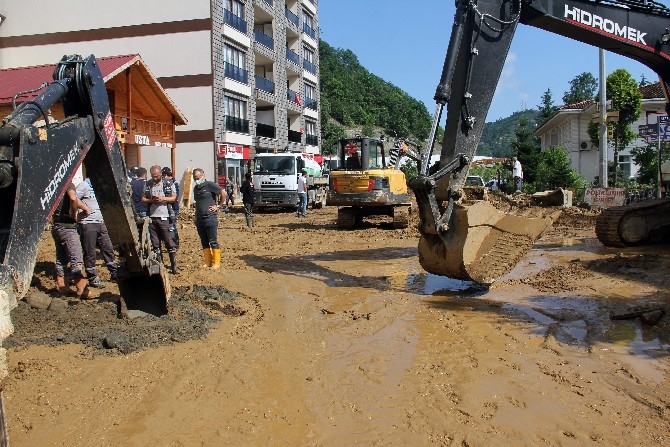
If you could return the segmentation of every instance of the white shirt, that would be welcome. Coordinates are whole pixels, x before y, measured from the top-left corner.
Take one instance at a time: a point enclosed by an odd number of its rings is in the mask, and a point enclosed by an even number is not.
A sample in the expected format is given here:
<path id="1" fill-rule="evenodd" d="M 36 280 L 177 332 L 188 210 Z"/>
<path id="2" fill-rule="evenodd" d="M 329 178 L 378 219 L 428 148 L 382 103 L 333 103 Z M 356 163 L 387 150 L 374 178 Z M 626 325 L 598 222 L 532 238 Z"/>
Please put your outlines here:
<path id="1" fill-rule="evenodd" d="M 297 188 L 298 193 L 306 193 L 307 191 L 306 177 L 301 175 L 298 179 L 298 183 Z"/>
<path id="2" fill-rule="evenodd" d="M 513 171 L 513 176 L 516 177 L 523 178 L 523 172 L 521 164 L 519 160 L 517 160 L 514 162 Z"/>

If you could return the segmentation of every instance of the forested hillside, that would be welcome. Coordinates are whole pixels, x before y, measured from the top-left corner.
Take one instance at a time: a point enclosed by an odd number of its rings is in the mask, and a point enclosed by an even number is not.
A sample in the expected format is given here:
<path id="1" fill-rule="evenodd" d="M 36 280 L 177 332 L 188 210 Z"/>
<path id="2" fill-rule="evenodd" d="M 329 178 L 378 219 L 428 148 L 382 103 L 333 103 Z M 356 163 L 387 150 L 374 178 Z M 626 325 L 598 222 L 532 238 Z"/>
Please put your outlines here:
<path id="1" fill-rule="evenodd" d="M 422 141 L 427 139 L 430 130 L 432 118 L 424 104 L 409 95 L 396 86 L 371 73 L 361 65 L 356 56 L 351 50 L 336 49 L 321 39 L 319 47 L 321 86 L 322 148 L 326 154 L 338 138 L 349 136 L 353 130 L 375 137 L 375 129 L 384 132 L 390 136 L 395 134 Z M 485 125 L 476 155 L 507 156 L 511 154 L 511 143 L 520 118 L 525 115 L 533 129 L 538 119 L 538 110 L 526 110 Z M 436 140 L 436 147 L 441 143 L 441 137 Z M 439 146 L 433 149 L 439 153 Z"/>

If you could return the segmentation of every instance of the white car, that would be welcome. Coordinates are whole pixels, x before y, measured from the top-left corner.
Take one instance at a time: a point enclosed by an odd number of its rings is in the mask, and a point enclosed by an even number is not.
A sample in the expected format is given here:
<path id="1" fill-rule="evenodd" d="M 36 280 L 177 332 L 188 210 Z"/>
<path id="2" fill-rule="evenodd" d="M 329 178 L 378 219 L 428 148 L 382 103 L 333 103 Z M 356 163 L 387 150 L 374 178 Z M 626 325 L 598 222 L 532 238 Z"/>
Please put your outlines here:
<path id="1" fill-rule="evenodd" d="M 472 175 L 468 175 L 466 179 L 465 186 L 485 186 L 483 180 L 481 176 Z"/>

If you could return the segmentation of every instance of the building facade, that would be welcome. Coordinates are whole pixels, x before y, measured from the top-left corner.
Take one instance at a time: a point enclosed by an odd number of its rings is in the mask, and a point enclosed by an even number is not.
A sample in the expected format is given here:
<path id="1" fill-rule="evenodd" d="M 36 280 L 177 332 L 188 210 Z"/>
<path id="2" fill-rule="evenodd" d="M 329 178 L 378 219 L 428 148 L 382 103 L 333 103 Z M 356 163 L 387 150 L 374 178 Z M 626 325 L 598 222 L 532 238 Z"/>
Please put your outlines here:
<path id="1" fill-rule="evenodd" d="M 558 147 L 562 147 L 567 153 L 572 167 L 589 182 L 593 181 L 599 174 L 599 148 L 591 143 L 588 133 L 588 128 L 593 116 L 598 112 L 596 101 L 588 100 L 575 104 L 562 106 L 557 112 L 535 130 L 533 134 L 540 138 L 542 150 Z M 642 94 L 641 114 L 636 122 L 632 124 L 632 129 L 636 134 L 640 125 L 657 123 L 659 116 L 666 116 L 664 96 L 659 82 L 639 87 Z M 639 138 L 632 142 L 630 146 L 619 150 L 617 162 L 626 176 L 632 178 L 637 176 L 638 168 L 632 158 L 631 149 L 649 144 L 645 139 Z M 608 160 L 612 162 L 614 155 L 614 148 L 608 147 Z"/>
<path id="2" fill-rule="evenodd" d="M 86 0 L 70 0 L 66 7 L 47 0 L 0 1 L 0 15 L 5 16 L 0 26 L 0 69 L 55 63 L 65 54 L 94 55 L 98 57 L 138 53 L 188 121 L 187 125 L 177 127 L 174 169 L 177 174 L 194 167 L 203 167 L 211 180 L 215 175 L 229 177 L 240 183 L 248 161 L 258 152 L 288 150 L 318 154 L 320 141 L 318 33 L 318 0 L 192 0 L 188 2 L 173 0 L 121 0 L 93 5 Z M 145 167 L 155 164 L 171 166 L 171 154 L 164 146 L 142 146 L 142 163 Z"/>

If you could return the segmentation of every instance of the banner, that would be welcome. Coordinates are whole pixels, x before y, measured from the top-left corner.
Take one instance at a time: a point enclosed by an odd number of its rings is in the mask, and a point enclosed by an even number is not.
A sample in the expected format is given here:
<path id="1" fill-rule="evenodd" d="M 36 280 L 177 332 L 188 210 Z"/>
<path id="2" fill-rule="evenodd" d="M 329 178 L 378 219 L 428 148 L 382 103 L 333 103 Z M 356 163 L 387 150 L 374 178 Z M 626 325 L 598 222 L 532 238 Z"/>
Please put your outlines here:
<path id="1" fill-rule="evenodd" d="M 622 188 L 592 188 L 590 189 L 586 189 L 585 194 L 585 202 L 591 206 L 597 208 L 606 208 L 614 206 L 621 206 L 625 204 L 626 196 L 626 189 Z"/>

